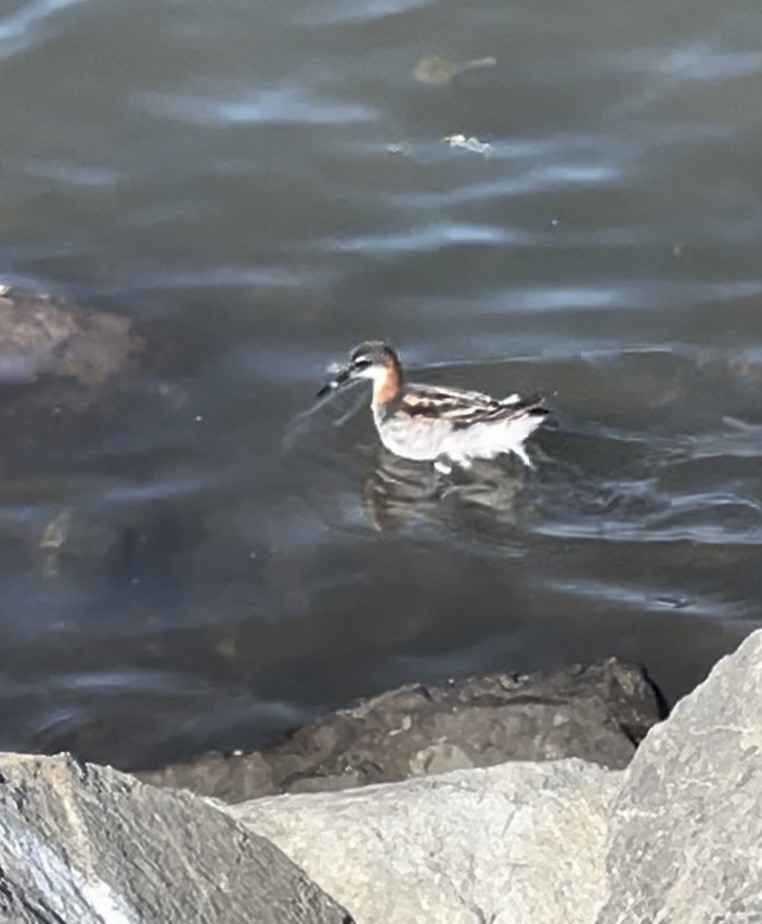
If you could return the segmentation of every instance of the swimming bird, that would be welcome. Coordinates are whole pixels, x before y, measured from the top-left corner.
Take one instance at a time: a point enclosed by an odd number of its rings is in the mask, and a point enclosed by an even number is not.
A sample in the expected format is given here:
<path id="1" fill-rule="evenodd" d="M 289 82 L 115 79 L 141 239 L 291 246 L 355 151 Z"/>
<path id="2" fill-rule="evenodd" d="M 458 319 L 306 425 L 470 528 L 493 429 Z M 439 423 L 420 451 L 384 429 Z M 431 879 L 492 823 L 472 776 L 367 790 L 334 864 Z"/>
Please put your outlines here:
<path id="1" fill-rule="evenodd" d="M 440 471 L 450 471 L 455 464 L 468 469 L 473 459 L 492 459 L 503 453 L 514 453 L 527 467 L 534 468 L 523 443 L 540 425 L 549 412 L 540 396 L 512 394 L 502 399 L 496 399 L 480 392 L 406 382 L 402 364 L 395 350 L 383 341 L 366 341 L 351 351 L 348 361 L 318 393 L 318 398 L 357 379 L 370 379 L 373 384 L 371 407 L 377 431 L 384 446 L 394 454 L 414 461 L 432 461 Z"/>

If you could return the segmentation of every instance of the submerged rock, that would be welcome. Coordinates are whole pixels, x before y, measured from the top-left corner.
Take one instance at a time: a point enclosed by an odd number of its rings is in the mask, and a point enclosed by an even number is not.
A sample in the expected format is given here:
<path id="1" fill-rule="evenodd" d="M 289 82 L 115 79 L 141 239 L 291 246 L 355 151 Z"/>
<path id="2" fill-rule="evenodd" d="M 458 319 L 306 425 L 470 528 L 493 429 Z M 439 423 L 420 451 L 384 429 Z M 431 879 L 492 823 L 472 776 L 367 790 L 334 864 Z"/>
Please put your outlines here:
<path id="1" fill-rule="evenodd" d="M 491 68 L 495 66 L 498 61 L 492 56 L 464 61 L 454 61 L 435 54 L 429 54 L 420 59 L 413 71 L 413 75 L 418 82 L 433 85 L 444 85 L 470 71 Z"/>
<path id="2" fill-rule="evenodd" d="M 0 286 L 0 383 L 24 383 L 45 375 L 69 378 L 84 386 L 99 386 L 120 371 L 125 365 L 129 357 L 143 346 L 142 339 L 133 331 L 130 319 L 95 311 L 87 311 L 66 300 L 7 286 Z"/>
<path id="3" fill-rule="evenodd" d="M 206 755 L 195 761 L 137 774 L 156 785 L 179 786 L 232 802 L 273 793 L 334 790 L 411 778 L 458 769 L 490 766 L 509 760 L 553 760 L 574 756 L 612 768 L 626 767 L 645 732 L 665 715 L 660 693 L 642 669 L 611 658 L 588 667 L 574 666 L 556 672 L 521 676 L 505 674 L 460 679 L 433 685 L 408 685 L 328 715 L 292 734 L 286 741 L 257 753 L 238 756 Z"/>
<path id="4" fill-rule="evenodd" d="M 51 519 L 45 524 L 38 543 L 38 547 L 42 556 L 43 572 L 48 578 L 57 576 L 59 568 L 59 558 L 62 550 L 70 535 L 74 508 L 68 506 L 63 508 Z"/>

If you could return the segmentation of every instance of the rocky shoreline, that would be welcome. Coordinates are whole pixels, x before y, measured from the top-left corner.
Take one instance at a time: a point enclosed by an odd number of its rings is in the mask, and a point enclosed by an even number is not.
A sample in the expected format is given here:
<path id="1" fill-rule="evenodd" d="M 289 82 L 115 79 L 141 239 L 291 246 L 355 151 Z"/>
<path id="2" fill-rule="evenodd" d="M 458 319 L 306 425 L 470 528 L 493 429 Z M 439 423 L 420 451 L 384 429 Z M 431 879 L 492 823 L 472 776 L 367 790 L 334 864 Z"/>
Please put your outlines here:
<path id="1" fill-rule="evenodd" d="M 212 756 L 141 775 L 164 789 L 110 768 L 79 763 L 70 756 L 0 755 L 0 920 L 22 924 L 111 924 L 195 922 L 316 922 L 484 924 L 620 924 L 659 922 L 745 924 L 762 920 L 762 854 L 758 847 L 762 817 L 762 631 L 756 631 L 663 721 L 663 702 L 644 672 L 613 660 L 540 678 L 497 675 L 429 687 L 405 687 L 326 717 L 260 754 L 230 758 Z"/>
<path id="2" fill-rule="evenodd" d="M 191 761 L 134 774 L 153 785 L 182 788 L 233 803 L 268 795 L 338 790 L 502 763 L 506 761 L 543 761 L 574 757 L 615 769 L 626 767 L 648 730 L 667 715 L 662 694 L 643 669 L 612 657 L 589 665 L 572 665 L 554 672 L 523 675 L 504 673 L 452 679 L 436 684 L 410 684 L 355 703 L 296 730 L 265 749 L 253 753 L 228 755 L 211 752 Z"/>

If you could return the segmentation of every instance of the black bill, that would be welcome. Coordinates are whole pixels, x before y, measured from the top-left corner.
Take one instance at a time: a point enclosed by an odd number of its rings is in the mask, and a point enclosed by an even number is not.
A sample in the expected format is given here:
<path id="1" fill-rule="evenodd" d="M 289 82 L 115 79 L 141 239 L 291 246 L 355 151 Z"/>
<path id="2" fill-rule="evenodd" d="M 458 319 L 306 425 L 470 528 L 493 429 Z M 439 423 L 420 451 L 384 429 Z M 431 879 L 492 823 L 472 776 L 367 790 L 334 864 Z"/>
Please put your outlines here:
<path id="1" fill-rule="evenodd" d="M 349 368 L 344 368 L 338 372 L 334 378 L 326 383 L 318 392 L 316 397 L 321 398 L 331 392 L 336 390 L 349 381 L 351 377 L 350 370 Z"/>

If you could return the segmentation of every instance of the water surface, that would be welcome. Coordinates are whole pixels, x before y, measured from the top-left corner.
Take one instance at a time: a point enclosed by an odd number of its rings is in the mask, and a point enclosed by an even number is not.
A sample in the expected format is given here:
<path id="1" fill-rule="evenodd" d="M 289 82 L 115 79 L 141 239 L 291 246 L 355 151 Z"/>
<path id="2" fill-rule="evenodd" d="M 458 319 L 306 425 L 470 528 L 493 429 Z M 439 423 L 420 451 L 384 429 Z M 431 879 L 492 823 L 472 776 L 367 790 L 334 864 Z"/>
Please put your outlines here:
<path id="1" fill-rule="evenodd" d="M 762 479 L 762 279 L 759 271 L 762 20 L 754 3 L 657 3 L 335 0 L 321 2 L 32 0 L 0 8 L 0 121 L 4 127 L 0 192 L 0 271 L 6 281 L 35 285 L 134 319 L 150 346 L 137 371 L 93 402 L 53 408 L 5 385 L 0 396 L 2 500 L 0 507 L 0 748 L 73 751 L 124 766 L 151 763 L 213 747 L 248 747 L 328 706 L 398 683 L 500 669 L 526 671 L 614 654 L 645 663 L 671 698 L 684 692 L 759 622 Z M 326 367 L 361 339 L 391 337 L 416 378 L 505 394 L 523 387 L 548 393 L 558 421 L 534 442 L 538 471 L 527 473 L 510 462 L 484 466 L 438 495 L 428 471 L 381 454 L 362 393 L 313 406 Z M 421 85 L 412 72 L 427 53 L 462 61 L 494 55 L 497 64 L 441 86 Z M 46 523 L 71 507 L 71 535 L 52 564 L 36 547 Z M 490 157 L 448 147 L 441 139 L 458 132 L 491 144 Z"/>

